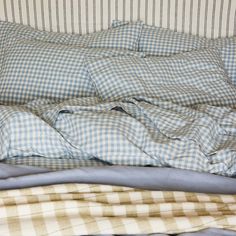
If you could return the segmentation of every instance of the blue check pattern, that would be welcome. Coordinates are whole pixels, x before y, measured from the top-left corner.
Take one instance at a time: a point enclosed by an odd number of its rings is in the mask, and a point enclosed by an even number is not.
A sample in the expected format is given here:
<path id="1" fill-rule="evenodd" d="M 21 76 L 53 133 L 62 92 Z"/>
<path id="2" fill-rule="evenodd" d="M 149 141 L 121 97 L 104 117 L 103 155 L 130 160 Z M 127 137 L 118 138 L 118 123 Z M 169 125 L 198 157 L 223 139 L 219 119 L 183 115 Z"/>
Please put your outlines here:
<path id="1" fill-rule="evenodd" d="M 138 51 L 138 42 L 142 27 L 142 22 L 135 23 L 121 27 L 87 35 L 74 35 L 41 31 L 32 28 L 28 26 L 2 21 L 0 21 L 0 67 L 3 72 L 0 76 L 3 81 L 0 86 L 1 94 L 0 102 L 6 104 L 21 104 L 35 98 L 41 98 L 66 99 L 71 97 L 84 96 L 94 96 L 94 90 L 91 83 L 85 79 L 85 72 L 82 64 L 83 58 L 78 57 L 82 55 L 78 48 L 102 48 L 134 51 Z M 109 53 L 100 52 L 102 57 L 105 53 L 107 57 Z M 99 54 L 99 50 L 91 54 Z M 115 53 L 110 53 L 111 57 Z"/>
<path id="2" fill-rule="evenodd" d="M 171 57 L 155 57 L 143 58 L 130 56 L 107 58 L 98 59 L 94 58 L 88 58 L 88 70 L 97 90 L 97 94 L 104 100 L 112 101 L 121 99 L 125 97 L 142 96 L 160 99 L 164 101 L 170 101 L 184 106 L 188 106 L 198 104 L 207 104 L 219 106 L 235 106 L 236 102 L 236 87 L 230 83 L 224 68 L 218 49 L 204 49 L 175 55 Z"/>
<path id="3" fill-rule="evenodd" d="M 208 172 L 227 176 L 236 175 L 236 142 L 235 135 L 236 113 L 234 109 L 203 104 L 192 107 L 185 107 L 163 100 L 139 96 L 135 98 L 125 98 L 116 102 L 102 102 L 97 98 L 79 98 L 57 103 L 47 100 L 38 100 L 22 106 L 0 106 L 0 120 L 1 124 L 0 131 L 0 157 L 4 163 L 21 164 L 27 163 L 36 166 L 47 167 L 49 162 L 55 170 L 88 165 L 104 164 L 146 166 L 164 166 Z"/>
<path id="4" fill-rule="evenodd" d="M 142 53 L 132 51 L 122 50 L 95 48 L 83 48 L 59 44 L 46 43 L 41 41 L 22 40 L 15 42 L 12 46 L 8 48 L 5 54 L 4 62 L 0 76 L 0 102 L 3 104 L 23 104 L 37 98 L 60 100 L 78 97 L 95 96 L 95 89 L 90 79 L 89 79 L 84 61 L 86 57 L 103 57 L 129 55 L 134 55 L 136 54 L 142 56 Z"/>
<path id="5" fill-rule="evenodd" d="M 144 52 L 151 56 L 171 56 L 171 55 L 209 47 L 218 48 L 221 53 L 221 57 L 224 63 L 224 66 L 232 83 L 236 86 L 236 38 L 234 37 L 212 40 L 178 32 L 172 30 L 166 29 L 159 27 L 144 25 L 140 36 L 139 45 L 139 51 Z M 112 25 L 115 29 L 130 23 L 114 20 Z"/>
<path id="6" fill-rule="evenodd" d="M 46 42 L 73 45 L 88 47 L 113 48 L 119 49 L 134 50 L 138 50 L 138 41 L 141 33 L 142 27 L 142 22 L 135 23 L 121 27 L 87 35 L 76 35 L 43 31 L 37 30 L 31 27 L 19 24 L 4 21 L 0 21 L 0 65 L 3 63 L 4 53 L 6 47 L 10 44 L 14 44 L 14 42 L 21 39 L 40 40 Z"/>
<path id="7" fill-rule="evenodd" d="M 109 166 L 109 164 L 98 160 L 96 159 L 78 159 L 58 158 L 51 158 L 34 156 L 32 157 L 21 157 L 9 158 L 2 161 L 0 162 L 3 163 L 13 165 L 20 165 L 37 167 L 41 168 L 45 168 L 52 171 L 58 171 L 63 170 L 80 168 L 85 167 L 94 167 L 105 166 Z"/>

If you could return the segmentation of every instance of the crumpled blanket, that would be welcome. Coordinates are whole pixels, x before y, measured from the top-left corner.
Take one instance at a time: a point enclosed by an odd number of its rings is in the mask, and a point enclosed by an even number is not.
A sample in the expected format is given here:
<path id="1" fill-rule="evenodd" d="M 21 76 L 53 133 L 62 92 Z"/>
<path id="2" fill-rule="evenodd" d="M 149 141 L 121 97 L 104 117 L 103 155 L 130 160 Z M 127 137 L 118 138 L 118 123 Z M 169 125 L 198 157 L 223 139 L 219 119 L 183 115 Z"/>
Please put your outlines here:
<path id="1" fill-rule="evenodd" d="M 37 156 L 51 158 L 69 158 L 88 159 L 95 158 L 108 163 L 119 165 L 153 166 L 172 167 L 212 173 L 228 176 L 236 175 L 236 112 L 233 108 L 205 105 L 197 105 L 190 107 L 181 106 L 170 102 L 144 97 L 135 98 L 128 98 L 115 102 L 102 102 L 97 98 L 79 98 L 57 103 L 46 100 L 37 100 L 21 106 L 0 106 L 0 155 L 1 159 L 17 157 Z"/>
<path id="2" fill-rule="evenodd" d="M 135 235 L 140 234 L 163 233 L 168 234 L 194 232 L 210 228 L 230 230 L 228 234 L 222 230 L 222 235 L 235 235 L 231 231 L 236 231 L 236 195 L 216 195 L 195 193 L 179 192 L 148 191 L 124 187 L 104 185 L 74 184 L 59 184 L 40 187 L 0 191 L 0 210 L 1 214 L 0 235 L 8 236 L 29 235 L 82 235 L 101 234 L 105 235 L 110 234 L 131 234 Z M 196 234 L 199 235 L 208 235 L 206 234 Z"/>

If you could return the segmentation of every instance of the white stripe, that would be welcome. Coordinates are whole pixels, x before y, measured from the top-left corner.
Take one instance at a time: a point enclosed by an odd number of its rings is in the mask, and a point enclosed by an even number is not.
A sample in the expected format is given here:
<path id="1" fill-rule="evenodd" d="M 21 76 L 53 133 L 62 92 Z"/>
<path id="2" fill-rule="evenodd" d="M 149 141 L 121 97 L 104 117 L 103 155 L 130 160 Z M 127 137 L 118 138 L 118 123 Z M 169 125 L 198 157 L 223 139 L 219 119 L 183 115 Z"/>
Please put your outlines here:
<path id="1" fill-rule="evenodd" d="M 110 14 L 111 20 L 111 22 L 109 22 L 109 26 L 111 23 L 113 19 L 114 21 L 115 17 L 115 0 L 111 0 L 110 2 L 111 8 Z"/>
<path id="2" fill-rule="evenodd" d="M 45 26 L 45 30 L 49 31 L 50 30 L 49 19 L 48 3 L 49 0 L 42 0 L 44 4 L 44 16 Z M 24 15 L 22 12 L 23 16 L 24 16 Z"/>
<path id="3" fill-rule="evenodd" d="M 205 1 L 201 1 L 200 15 L 199 28 L 199 34 L 200 36 L 204 36 L 204 32 L 205 18 Z"/>
<path id="4" fill-rule="evenodd" d="M 133 0 L 133 21 L 137 20 L 138 18 L 138 1 L 137 0 Z"/>
<path id="5" fill-rule="evenodd" d="M 0 20 L 1 20 L 5 21 L 6 20 L 4 10 L 4 0 L 0 0 Z"/>
<path id="6" fill-rule="evenodd" d="M 185 10 L 184 17 L 185 15 L 184 22 L 184 32 L 189 33 L 189 28 L 190 20 L 192 17 L 190 14 L 190 6 L 191 6 L 190 2 L 191 4 L 190 0 L 185 0 L 186 4 L 185 6 Z"/>
<path id="7" fill-rule="evenodd" d="M 34 12 L 34 8 L 33 1 L 31 0 L 28 1 L 29 5 L 29 14 L 30 12 L 29 16 L 30 20 L 30 25 L 33 27 L 35 27 L 35 21 Z"/>
<path id="8" fill-rule="evenodd" d="M 214 26 L 214 33 L 213 37 L 215 38 L 219 36 L 219 26 L 220 22 L 219 19 L 220 21 L 219 17 L 217 17 L 220 11 L 221 3 L 220 1 L 216 1 L 216 5 L 215 16 L 216 14 L 215 18 L 215 22 L 213 28 Z"/>
<path id="9" fill-rule="evenodd" d="M 8 3 L 6 7 L 7 9 L 8 20 L 11 21 L 13 21 L 12 14 L 11 1 L 7 0 L 6 2 Z"/>
<path id="10" fill-rule="evenodd" d="M 224 14 L 222 16 L 222 20 L 221 25 L 222 23 L 221 33 L 221 37 L 225 37 L 227 35 L 226 30 L 227 26 L 226 28 L 227 20 L 227 14 Z M 229 1 L 228 0 L 224 0 L 223 8 L 223 12 L 226 12 L 227 13 L 228 5 Z"/>
<path id="11" fill-rule="evenodd" d="M 13 6 L 15 14 L 15 20 L 16 22 L 20 22 L 19 6 L 19 5 L 18 1 L 15 1 Z"/>
<path id="12" fill-rule="evenodd" d="M 214 1 L 216 0 L 208 0 L 208 5 L 207 18 L 206 27 L 207 25 L 206 30 L 206 36 L 210 36 L 209 37 L 211 36 L 212 22 L 213 5 L 213 1 Z"/>
<path id="13" fill-rule="evenodd" d="M 108 21 L 108 0 L 103 0 L 103 29 L 107 29 L 109 24 L 111 23 L 109 22 Z"/>
<path id="14" fill-rule="evenodd" d="M 234 34 L 234 26 L 235 22 L 234 21 L 234 17 L 236 10 L 236 1 L 232 0 L 234 1 L 231 1 L 231 6 L 229 20 L 229 33 L 228 31 L 229 36 L 235 35 Z"/>
<path id="15" fill-rule="evenodd" d="M 156 26 L 160 26 L 160 0 L 156 0 L 155 9 L 156 14 L 155 17 L 155 24 Z"/>
<path id="16" fill-rule="evenodd" d="M 63 11 L 66 11 L 66 19 L 67 33 L 71 33 L 72 32 L 71 19 L 71 0 L 67 0 L 66 3 L 66 9 Z"/>
<path id="17" fill-rule="evenodd" d="M 192 34 L 195 35 L 197 34 L 197 15 L 198 1 L 201 1 L 199 0 L 194 0 L 193 3 L 193 11 L 192 20 L 193 18 L 192 23 L 192 27 L 191 31 L 192 29 Z"/>
<path id="18" fill-rule="evenodd" d="M 177 19 L 177 31 L 180 31 L 181 33 L 182 29 L 182 18 L 184 13 L 183 10 L 183 0 L 178 0 L 178 7 L 177 12 L 178 10 Z"/>
<path id="19" fill-rule="evenodd" d="M 78 24 L 79 20 L 78 15 L 79 15 L 78 10 L 78 1 L 76 0 L 72 0 L 73 2 L 73 15 L 74 25 L 74 29 L 76 33 L 79 33 L 79 22 Z"/>
<path id="20" fill-rule="evenodd" d="M 174 30 L 175 26 L 175 8 L 176 0 L 171 0 L 170 3 L 170 7 L 169 5 L 170 9 L 170 29 Z"/>
<path id="21" fill-rule="evenodd" d="M 37 0 L 35 1 L 36 3 L 37 17 L 38 28 L 42 30 L 43 26 L 42 25 L 42 18 L 41 5 L 41 1 Z"/>
<path id="22" fill-rule="evenodd" d="M 126 12 L 125 19 L 126 21 L 130 21 L 130 14 L 131 16 L 130 11 L 130 0 L 126 0 L 125 2 L 125 6 Z"/>
<path id="23" fill-rule="evenodd" d="M 121 20 L 122 20 L 123 14 L 123 1 L 122 0 L 118 0 L 118 19 Z"/>
<path id="24" fill-rule="evenodd" d="M 168 13 L 168 1 L 166 0 L 164 1 L 163 2 L 163 10 L 162 17 L 163 15 L 162 22 L 162 26 L 163 28 L 167 28 L 168 16 L 167 11 Z"/>
<path id="25" fill-rule="evenodd" d="M 100 0 L 97 0 L 96 3 L 96 27 L 97 31 L 100 31 L 101 29 L 101 25 L 100 10 L 100 6 L 101 8 L 100 4 Z"/>
<path id="26" fill-rule="evenodd" d="M 147 11 L 148 13 L 146 17 L 147 21 L 146 23 L 150 25 L 152 24 L 152 1 L 148 0 L 146 1 Z"/>
<path id="27" fill-rule="evenodd" d="M 140 19 L 144 21 L 145 21 L 145 0 L 141 0 L 140 5 L 140 9 L 142 9 L 142 11 L 140 11 Z"/>
<path id="28" fill-rule="evenodd" d="M 52 11 L 51 13 L 52 25 L 52 29 L 55 33 L 57 30 L 57 24 L 58 24 L 56 15 L 57 11 L 56 13 L 56 1 L 58 0 L 51 0 L 51 5 L 52 9 L 55 9 L 55 11 Z"/>
<path id="29" fill-rule="evenodd" d="M 82 27 L 82 34 L 86 34 L 86 5 L 85 1 L 88 1 L 86 0 L 81 0 L 81 7 L 80 11 L 81 17 L 81 24 L 85 27 Z"/>

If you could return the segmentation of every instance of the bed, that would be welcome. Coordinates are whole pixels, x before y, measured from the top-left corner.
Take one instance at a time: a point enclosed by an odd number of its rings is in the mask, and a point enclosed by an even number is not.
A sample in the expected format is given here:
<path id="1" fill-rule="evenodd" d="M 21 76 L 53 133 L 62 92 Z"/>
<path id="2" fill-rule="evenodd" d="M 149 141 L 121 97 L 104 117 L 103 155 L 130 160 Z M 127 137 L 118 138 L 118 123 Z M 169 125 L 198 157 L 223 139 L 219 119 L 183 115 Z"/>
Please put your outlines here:
<path id="1" fill-rule="evenodd" d="M 236 43 L 236 2 L 232 0 L 44 0 L 24 0 L 12 1 L 0 0 L 0 196 L 0 235 L 161 235 L 197 236 L 223 235 L 227 236 L 236 235 Z"/>

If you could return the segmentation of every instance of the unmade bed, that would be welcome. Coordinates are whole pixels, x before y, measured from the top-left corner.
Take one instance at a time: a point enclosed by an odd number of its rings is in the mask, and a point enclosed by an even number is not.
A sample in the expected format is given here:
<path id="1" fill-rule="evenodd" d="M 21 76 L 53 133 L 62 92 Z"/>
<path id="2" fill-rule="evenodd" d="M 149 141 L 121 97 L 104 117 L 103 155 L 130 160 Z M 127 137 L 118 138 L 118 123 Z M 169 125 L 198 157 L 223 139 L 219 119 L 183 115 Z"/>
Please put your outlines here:
<path id="1" fill-rule="evenodd" d="M 0 1 L 0 235 L 136 235 L 227 236 L 236 235 L 236 33 L 236 1 L 232 0 L 34 0 Z"/>

